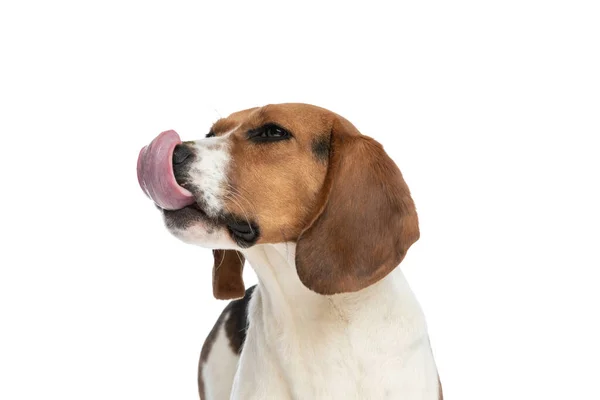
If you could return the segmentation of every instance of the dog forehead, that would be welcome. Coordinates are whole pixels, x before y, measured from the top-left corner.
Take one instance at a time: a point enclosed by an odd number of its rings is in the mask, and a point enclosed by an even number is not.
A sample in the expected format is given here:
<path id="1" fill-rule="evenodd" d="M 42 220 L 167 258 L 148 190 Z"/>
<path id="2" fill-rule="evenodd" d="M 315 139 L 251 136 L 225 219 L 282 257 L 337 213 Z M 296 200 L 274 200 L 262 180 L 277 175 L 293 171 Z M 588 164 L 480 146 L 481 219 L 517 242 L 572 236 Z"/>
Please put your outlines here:
<path id="1" fill-rule="evenodd" d="M 280 124 L 287 129 L 291 130 L 296 133 L 301 133 L 318 134 L 330 127 L 334 114 L 327 110 L 313 105 L 298 103 L 288 103 L 284 104 L 277 104 L 265 106 L 260 110 L 261 118 L 266 122 L 275 122 Z"/>
<path id="2" fill-rule="evenodd" d="M 296 134 L 310 133 L 311 134 L 318 134 L 325 130 L 331 126 L 331 122 L 335 114 L 330 111 L 323 108 L 308 104 L 300 103 L 285 103 L 281 104 L 271 104 L 261 107 L 257 107 L 235 112 L 228 116 L 217 121 L 212 128 L 213 132 L 217 134 L 229 131 L 238 126 L 249 129 L 254 128 L 266 123 L 276 123 Z"/>

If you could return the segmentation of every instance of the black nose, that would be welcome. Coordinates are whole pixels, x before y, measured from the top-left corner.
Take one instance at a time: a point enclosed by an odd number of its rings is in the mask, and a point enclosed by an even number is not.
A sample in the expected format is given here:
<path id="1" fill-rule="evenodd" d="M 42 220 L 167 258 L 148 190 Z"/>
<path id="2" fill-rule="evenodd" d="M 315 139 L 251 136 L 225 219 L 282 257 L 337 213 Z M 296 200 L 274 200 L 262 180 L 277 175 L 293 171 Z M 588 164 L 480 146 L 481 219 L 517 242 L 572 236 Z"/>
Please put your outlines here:
<path id="1" fill-rule="evenodd" d="M 178 165 L 183 163 L 187 160 L 190 159 L 193 154 L 193 152 L 191 148 L 185 145 L 181 144 L 180 144 L 175 147 L 175 148 L 173 152 L 173 155 L 172 159 L 173 165 Z"/>

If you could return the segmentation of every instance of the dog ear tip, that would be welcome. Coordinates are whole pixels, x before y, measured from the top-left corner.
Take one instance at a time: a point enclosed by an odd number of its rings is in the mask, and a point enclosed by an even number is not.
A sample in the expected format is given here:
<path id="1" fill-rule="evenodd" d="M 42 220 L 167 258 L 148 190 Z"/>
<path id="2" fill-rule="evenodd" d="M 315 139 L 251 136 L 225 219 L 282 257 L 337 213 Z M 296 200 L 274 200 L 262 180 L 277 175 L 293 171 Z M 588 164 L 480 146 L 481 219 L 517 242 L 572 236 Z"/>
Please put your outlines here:
<path id="1" fill-rule="evenodd" d="M 235 288 L 222 288 L 213 291 L 213 296 L 218 300 L 235 300 L 243 298 L 245 295 L 245 287 L 237 287 Z"/>

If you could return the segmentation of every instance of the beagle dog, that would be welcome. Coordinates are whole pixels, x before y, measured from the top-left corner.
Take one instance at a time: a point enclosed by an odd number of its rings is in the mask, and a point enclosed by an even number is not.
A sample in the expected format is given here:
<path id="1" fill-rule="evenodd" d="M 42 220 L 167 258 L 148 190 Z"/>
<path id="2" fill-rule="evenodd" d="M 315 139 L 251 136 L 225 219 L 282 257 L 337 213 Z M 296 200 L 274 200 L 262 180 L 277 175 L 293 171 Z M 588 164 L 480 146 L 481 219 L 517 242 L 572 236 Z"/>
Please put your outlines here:
<path id="1" fill-rule="evenodd" d="M 200 398 L 204 400 L 241 399 L 311 400 L 318 399 L 367 399 L 442 400 L 442 390 L 429 341 L 424 314 L 398 266 L 419 236 L 418 218 L 411 195 L 401 173 L 378 142 L 360 133 L 347 119 L 325 109 L 305 104 L 276 104 L 237 112 L 216 122 L 204 139 L 182 143 L 174 131 L 164 132 L 140 153 L 138 164 L 138 182 L 162 212 L 168 230 L 182 241 L 214 249 L 213 292 L 216 299 L 231 299 L 208 336 L 201 351 L 198 376 Z M 256 272 L 259 284 L 246 290 L 241 272 L 246 259 Z"/>

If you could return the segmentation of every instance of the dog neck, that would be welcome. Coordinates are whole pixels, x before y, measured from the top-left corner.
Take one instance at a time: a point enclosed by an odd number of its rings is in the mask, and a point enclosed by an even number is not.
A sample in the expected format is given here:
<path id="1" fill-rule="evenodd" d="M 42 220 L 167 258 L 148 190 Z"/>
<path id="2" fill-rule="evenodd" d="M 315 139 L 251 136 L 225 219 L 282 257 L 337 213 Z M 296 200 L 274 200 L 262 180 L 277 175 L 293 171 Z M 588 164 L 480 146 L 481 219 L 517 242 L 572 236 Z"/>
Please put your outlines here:
<path id="1" fill-rule="evenodd" d="M 243 252 L 258 276 L 259 284 L 250 301 L 248 311 L 250 322 L 238 373 L 240 384 L 232 398 L 266 398 L 267 393 L 274 398 L 288 399 L 295 398 L 403 398 L 406 393 L 424 393 L 419 399 L 438 399 L 437 374 L 429 345 L 425 321 L 420 307 L 398 267 L 378 282 L 357 292 L 326 296 L 315 293 L 302 284 L 295 269 L 295 244 L 257 245 Z M 252 393 L 262 393 L 257 397 L 252 397 Z"/>
<path id="2" fill-rule="evenodd" d="M 269 317 L 282 322 L 293 319 L 296 324 L 307 320 L 312 321 L 335 320 L 347 323 L 351 323 L 365 312 L 371 315 L 375 312 L 381 315 L 395 315 L 402 314 L 402 318 L 423 316 L 421 310 L 401 270 L 397 268 L 380 281 L 357 292 L 324 296 L 310 290 L 301 282 L 296 270 L 295 259 L 296 243 L 280 243 L 277 244 L 256 245 L 244 251 L 245 256 L 257 274 L 259 282 L 259 291 L 262 302 L 262 311 Z"/>

